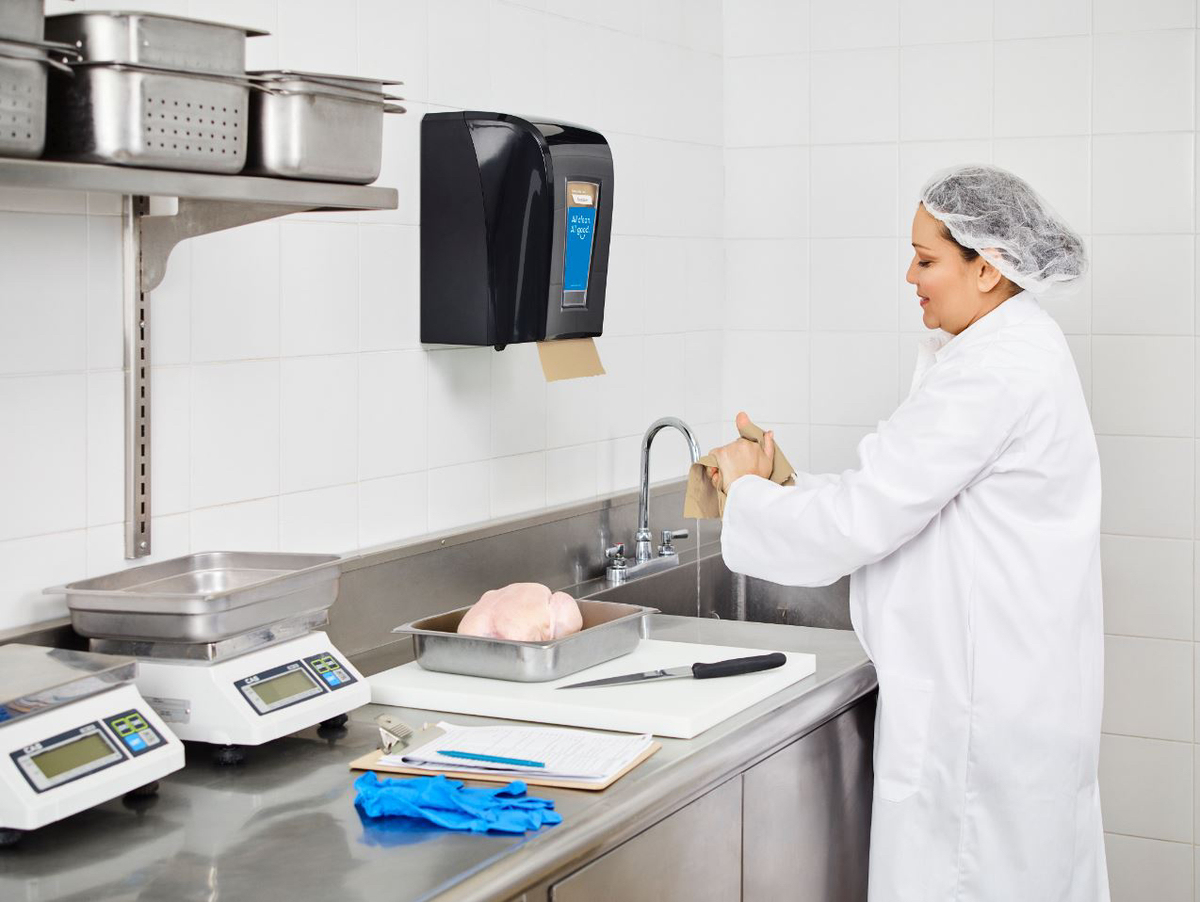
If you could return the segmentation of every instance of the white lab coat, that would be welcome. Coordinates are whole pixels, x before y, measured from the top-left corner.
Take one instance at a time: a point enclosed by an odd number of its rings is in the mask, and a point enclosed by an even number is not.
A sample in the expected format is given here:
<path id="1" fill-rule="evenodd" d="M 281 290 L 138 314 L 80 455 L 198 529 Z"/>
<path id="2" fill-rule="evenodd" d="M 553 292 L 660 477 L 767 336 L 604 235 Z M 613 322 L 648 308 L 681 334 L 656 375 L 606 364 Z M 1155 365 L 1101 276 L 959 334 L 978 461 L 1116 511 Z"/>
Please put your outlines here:
<path id="1" fill-rule="evenodd" d="M 959 334 L 925 339 L 909 397 L 859 445 L 860 467 L 837 475 L 797 475 L 797 486 L 785 488 L 752 475 L 734 482 L 725 511 L 722 542 L 725 562 L 734 571 L 789 585 L 824 586 L 851 572 L 851 621 L 879 676 L 869 885 L 870 902 L 1105 902 L 1109 899 L 1097 778 L 1103 681 L 1103 635 L 1099 548 L 1100 472 L 1095 439 L 1073 360 L 1061 330 L 1029 294 L 1021 292 Z"/>

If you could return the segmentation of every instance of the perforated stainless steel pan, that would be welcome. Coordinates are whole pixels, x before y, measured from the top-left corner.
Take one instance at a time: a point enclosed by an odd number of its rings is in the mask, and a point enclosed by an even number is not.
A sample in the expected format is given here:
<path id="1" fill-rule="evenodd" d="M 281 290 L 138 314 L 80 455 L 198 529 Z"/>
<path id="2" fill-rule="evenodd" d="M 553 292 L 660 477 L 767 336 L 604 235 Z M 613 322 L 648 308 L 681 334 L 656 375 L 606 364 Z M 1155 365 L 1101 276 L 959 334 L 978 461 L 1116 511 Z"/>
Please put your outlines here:
<path id="1" fill-rule="evenodd" d="M 47 98 L 47 64 L 45 60 L 24 52 L 13 45 L 0 44 L 0 156 L 35 158 L 41 155 L 45 143 Z"/>
<path id="2" fill-rule="evenodd" d="M 238 173 L 245 167 L 250 84 L 242 78 L 202 75 L 149 67 L 118 64 L 84 63 L 72 66 L 70 75 L 54 72 L 50 80 L 47 155 L 68 160 L 219 173 Z"/>
<path id="3" fill-rule="evenodd" d="M 40 40 L 43 36 L 44 0 L 0 0 L 0 38 L 13 38 L 21 40 L 35 41 Z"/>

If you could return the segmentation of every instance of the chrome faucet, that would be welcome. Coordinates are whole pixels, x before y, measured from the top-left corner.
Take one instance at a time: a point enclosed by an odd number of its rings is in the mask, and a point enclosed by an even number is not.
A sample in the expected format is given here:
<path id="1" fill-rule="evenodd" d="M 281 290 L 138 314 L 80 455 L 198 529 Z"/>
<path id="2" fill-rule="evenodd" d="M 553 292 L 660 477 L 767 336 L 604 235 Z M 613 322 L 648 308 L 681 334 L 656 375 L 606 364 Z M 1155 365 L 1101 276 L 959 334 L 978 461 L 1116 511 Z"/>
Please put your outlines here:
<path id="1" fill-rule="evenodd" d="M 635 537 L 635 564 L 639 565 L 650 561 L 652 557 L 652 536 L 649 526 L 649 458 L 651 445 L 655 437 L 663 428 L 672 427 L 680 431 L 687 440 L 692 463 L 696 463 L 701 456 L 698 442 L 692 429 L 680 419 L 673 417 L 665 417 L 655 421 L 647 430 L 642 441 L 640 462 L 641 468 L 638 515 L 638 527 Z M 666 531 L 664 531 L 664 551 L 660 548 L 660 554 L 665 557 L 674 553 Z M 673 537 L 682 538 L 687 536 L 686 531 L 672 531 Z"/>

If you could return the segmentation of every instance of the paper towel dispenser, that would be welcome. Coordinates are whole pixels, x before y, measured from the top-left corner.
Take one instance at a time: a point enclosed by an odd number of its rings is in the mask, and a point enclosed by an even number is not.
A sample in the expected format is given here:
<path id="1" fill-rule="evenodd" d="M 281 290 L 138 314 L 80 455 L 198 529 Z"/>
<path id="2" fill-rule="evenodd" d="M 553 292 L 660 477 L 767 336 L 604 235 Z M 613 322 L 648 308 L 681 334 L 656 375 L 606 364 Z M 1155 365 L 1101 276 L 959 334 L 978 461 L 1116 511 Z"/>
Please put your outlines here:
<path id="1" fill-rule="evenodd" d="M 613 198 L 613 170 L 610 150 L 603 136 L 582 126 L 544 120 L 531 121 L 509 114 L 467 111 L 425 114 L 421 127 L 421 342 L 490 346 L 499 350 L 512 343 L 599 336 L 602 332 Z"/>

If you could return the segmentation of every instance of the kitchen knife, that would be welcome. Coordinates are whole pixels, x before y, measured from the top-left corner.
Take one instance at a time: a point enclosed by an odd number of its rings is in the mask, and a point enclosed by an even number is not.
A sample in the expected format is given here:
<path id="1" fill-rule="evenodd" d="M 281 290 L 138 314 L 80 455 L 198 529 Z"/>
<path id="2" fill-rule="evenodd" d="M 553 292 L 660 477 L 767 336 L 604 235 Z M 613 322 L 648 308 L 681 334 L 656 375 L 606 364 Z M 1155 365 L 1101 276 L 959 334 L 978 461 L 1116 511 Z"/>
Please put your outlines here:
<path id="1" fill-rule="evenodd" d="M 603 686 L 681 678 L 707 679 L 756 672 L 781 667 L 786 661 L 786 654 L 775 652 L 768 654 L 732 659 L 711 663 L 701 663 L 638 673 L 633 673 L 556 687 L 560 689 Z"/>

